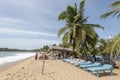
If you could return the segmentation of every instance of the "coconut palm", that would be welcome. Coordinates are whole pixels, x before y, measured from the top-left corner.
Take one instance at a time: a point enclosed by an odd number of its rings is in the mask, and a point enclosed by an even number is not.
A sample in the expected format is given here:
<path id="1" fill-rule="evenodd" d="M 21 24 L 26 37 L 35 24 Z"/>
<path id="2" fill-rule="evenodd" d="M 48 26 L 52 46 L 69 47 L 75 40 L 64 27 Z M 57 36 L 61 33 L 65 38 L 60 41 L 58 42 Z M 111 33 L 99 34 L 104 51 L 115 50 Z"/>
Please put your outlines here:
<path id="1" fill-rule="evenodd" d="M 101 18 L 105 18 L 111 15 L 115 16 L 116 14 L 119 18 L 120 14 L 120 0 L 117 0 L 117 1 L 113 3 L 110 5 L 112 8 L 112 10 L 102 15 Z"/>
<path id="2" fill-rule="evenodd" d="M 110 48 L 111 55 L 120 55 L 120 32 L 116 37 L 112 39 L 112 42 Z"/>
<path id="3" fill-rule="evenodd" d="M 116 37 L 109 39 L 105 40 L 101 39 L 103 40 L 100 40 L 100 44 L 98 48 L 100 53 L 106 55 L 107 56 L 107 60 L 109 61 L 106 61 L 112 63 L 112 58 L 115 56 L 119 56 L 120 54 L 120 32 Z"/>
<path id="4" fill-rule="evenodd" d="M 72 6 L 68 5 L 66 9 L 66 11 L 64 11 L 61 13 L 60 14 L 58 17 L 59 20 L 64 20 L 66 23 L 66 25 L 62 28 L 59 30 L 58 35 L 59 37 L 62 34 L 64 34 L 63 38 L 62 42 L 63 40 L 63 44 L 69 43 L 73 46 L 73 50 L 78 49 L 80 48 L 78 47 L 82 47 L 84 52 L 87 53 L 87 48 L 90 46 L 95 47 L 96 41 L 97 43 L 98 36 L 94 29 L 95 27 L 100 28 L 104 28 L 97 24 L 88 24 L 87 21 L 88 17 L 84 17 L 84 8 L 85 0 L 83 0 L 80 2 L 80 6 L 78 10 L 76 3 L 74 4 L 76 5 Z"/>

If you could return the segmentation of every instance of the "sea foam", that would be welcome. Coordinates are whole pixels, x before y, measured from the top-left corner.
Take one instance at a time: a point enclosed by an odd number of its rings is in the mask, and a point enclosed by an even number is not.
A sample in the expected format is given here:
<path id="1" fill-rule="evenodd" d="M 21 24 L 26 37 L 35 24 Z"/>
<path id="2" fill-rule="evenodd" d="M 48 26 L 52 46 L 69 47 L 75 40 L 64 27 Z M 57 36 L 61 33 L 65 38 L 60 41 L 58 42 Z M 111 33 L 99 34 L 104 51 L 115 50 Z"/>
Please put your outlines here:
<path id="1" fill-rule="evenodd" d="M 9 55 L 10 56 L 0 57 L 0 65 L 6 64 L 12 62 L 24 59 L 30 57 L 31 57 L 35 55 L 34 51 L 33 53 L 29 52 L 12 52 L 15 53 L 15 54 L 11 56 Z"/>

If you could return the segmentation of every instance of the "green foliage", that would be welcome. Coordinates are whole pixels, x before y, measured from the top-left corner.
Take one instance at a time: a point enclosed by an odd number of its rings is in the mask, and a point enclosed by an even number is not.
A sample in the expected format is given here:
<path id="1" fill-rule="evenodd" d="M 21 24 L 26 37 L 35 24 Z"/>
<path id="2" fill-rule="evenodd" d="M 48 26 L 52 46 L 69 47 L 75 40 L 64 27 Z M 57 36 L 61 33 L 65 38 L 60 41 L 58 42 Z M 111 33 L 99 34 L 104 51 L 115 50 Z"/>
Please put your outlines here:
<path id="1" fill-rule="evenodd" d="M 117 0 L 117 1 L 113 3 L 110 5 L 112 8 L 112 10 L 100 16 L 102 18 L 106 18 L 111 15 L 116 16 L 118 16 L 119 19 L 120 13 L 120 0 Z"/>
<path id="2" fill-rule="evenodd" d="M 66 10 L 59 14 L 61 15 L 58 16 L 58 20 L 64 20 L 66 23 L 65 27 L 61 28 L 58 32 L 58 37 L 63 34 L 64 34 L 62 42 L 64 45 L 68 45 L 66 44 L 72 45 L 74 51 L 75 49 L 78 53 L 80 49 L 81 51 L 82 49 L 83 53 L 87 53 L 87 50 L 89 50 L 89 47 L 95 48 L 96 42 L 97 44 L 98 36 L 96 32 L 95 32 L 94 28 L 102 28 L 103 30 L 103 27 L 97 24 L 88 24 L 87 21 L 88 17 L 85 17 L 84 14 L 84 10 L 85 0 L 82 0 L 80 3 L 79 9 L 76 4 L 76 2 L 74 6 L 72 6 L 68 5 L 66 8 Z"/>
<path id="3" fill-rule="evenodd" d="M 109 52 L 108 51 L 107 47 L 109 47 L 108 43 L 109 44 L 111 44 L 107 41 L 109 40 L 101 39 L 100 40 L 98 46 L 100 47 L 97 47 L 98 54 L 102 54 L 111 53 Z"/>
<path id="4" fill-rule="evenodd" d="M 100 41 L 99 47 L 97 49 L 100 55 L 101 54 L 107 54 L 111 56 L 116 56 L 120 55 L 120 32 L 118 35 L 111 39 L 106 40 L 102 39 Z"/>
<path id="5" fill-rule="evenodd" d="M 110 50 L 111 54 L 118 55 L 120 55 L 120 33 L 114 38 L 113 38 L 110 46 Z"/>
<path id="6" fill-rule="evenodd" d="M 41 51 L 48 52 L 49 48 L 49 46 L 48 45 L 44 45 L 46 46 L 42 46 L 44 47 L 39 50 Z M 55 45 L 54 43 L 53 45 Z"/>
<path id="7" fill-rule="evenodd" d="M 0 48 L 1 53 L 2 51 L 9 52 L 35 52 L 39 50 L 39 49 L 27 50 L 23 49 L 25 50 L 19 49 L 14 49 L 4 48 Z"/>

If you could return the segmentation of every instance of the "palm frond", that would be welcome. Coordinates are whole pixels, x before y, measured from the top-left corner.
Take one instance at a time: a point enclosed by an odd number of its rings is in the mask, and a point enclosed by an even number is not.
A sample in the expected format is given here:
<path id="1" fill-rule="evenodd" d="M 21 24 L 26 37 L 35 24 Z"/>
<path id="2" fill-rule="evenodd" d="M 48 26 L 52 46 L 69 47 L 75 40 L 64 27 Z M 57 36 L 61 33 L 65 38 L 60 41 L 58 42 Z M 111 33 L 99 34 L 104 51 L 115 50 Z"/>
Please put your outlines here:
<path id="1" fill-rule="evenodd" d="M 77 4 L 75 2 L 74 7 L 74 13 L 78 14 L 77 13 Z"/>
<path id="2" fill-rule="evenodd" d="M 95 28 L 100 28 L 104 30 L 104 27 L 100 26 L 102 25 L 94 24 L 84 24 L 84 26 L 87 26 Z"/>
<path id="3" fill-rule="evenodd" d="M 77 22 L 79 21 L 77 20 L 81 20 L 81 15 L 80 14 L 76 14 L 78 15 L 74 16 L 74 20 L 75 18 L 74 23 Z"/>
<path id="4" fill-rule="evenodd" d="M 120 5 L 120 0 L 117 1 L 111 4 L 112 8 L 113 7 Z"/>
<path id="5" fill-rule="evenodd" d="M 84 9 L 85 1 L 86 0 L 82 0 L 80 3 L 80 10 L 83 10 Z"/>
<path id="6" fill-rule="evenodd" d="M 74 21 L 74 17 L 77 13 L 77 8 L 76 7 L 68 6 L 67 7 L 67 11 L 66 9 L 67 17 L 66 18 L 68 23 L 72 23 Z"/>
<path id="7" fill-rule="evenodd" d="M 108 12 L 100 16 L 101 19 L 105 18 L 113 14 L 114 12 L 115 11 L 112 11 Z"/>
<path id="8" fill-rule="evenodd" d="M 67 31 L 63 37 L 62 44 L 64 44 L 68 43 L 70 35 L 69 31 L 68 33 Z"/>
<path id="9" fill-rule="evenodd" d="M 78 38 L 80 42 L 80 44 L 84 44 L 86 38 L 86 34 L 87 34 L 85 30 L 83 29 L 79 29 L 79 32 L 78 36 L 79 34 Z"/>
<path id="10" fill-rule="evenodd" d="M 61 28 L 58 32 L 58 37 L 62 36 L 60 35 L 62 34 L 66 32 L 66 31 L 69 27 L 67 24 L 65 27 Z"/>
<path id="11" fill-rule="evenodd" d="M 93 28 L 88 26 L 84 26 L 83 29 L 89 34 L 86 34 L 86 36 L 92 38 L 93 39 L 95 37 L 96 33 Z"/>
<path id="12" fill-rule="evenodd" d="M 59 20 L 64 20 L 66 17 L 66 11 L 63 11 L 63 12 L 59 14 L 58 19 Z"/>
<path id="13" fill-rule="evenodd" d="M 118 16 L 119 19 L 120 13 L 120 0 L 119 0 L 115 2 L 110 5 L 112 8 L 112 10 L 100 16 L 101 19 L 106 18 L 111 15 L 113 15 L 114 18 L 115 15 Z"/>
<path id="14" fill-rule="evenodd" d="M 113 17 L 118 15 L 118 18 L 120 14 L 120 10 L 116 10 L 115 12 L 114 10 Z"/>

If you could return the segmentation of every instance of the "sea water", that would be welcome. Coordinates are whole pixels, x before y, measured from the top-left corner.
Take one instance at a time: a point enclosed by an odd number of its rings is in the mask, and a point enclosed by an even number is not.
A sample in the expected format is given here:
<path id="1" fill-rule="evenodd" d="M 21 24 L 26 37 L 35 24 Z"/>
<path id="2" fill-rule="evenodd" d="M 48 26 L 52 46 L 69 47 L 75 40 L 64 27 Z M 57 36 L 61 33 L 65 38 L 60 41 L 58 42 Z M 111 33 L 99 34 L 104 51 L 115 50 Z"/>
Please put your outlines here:
<path id="1" fill-rule="evenodd" d="M 34 56 L 35 54 L 35 52 L 0 52 L 0 66 L 8 63 L 20 60 L 30 57 Z"/>

